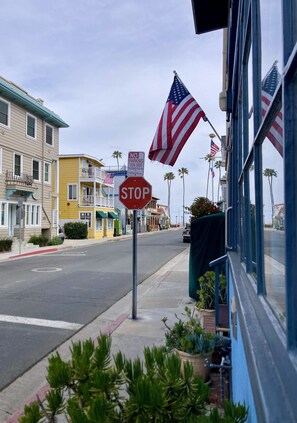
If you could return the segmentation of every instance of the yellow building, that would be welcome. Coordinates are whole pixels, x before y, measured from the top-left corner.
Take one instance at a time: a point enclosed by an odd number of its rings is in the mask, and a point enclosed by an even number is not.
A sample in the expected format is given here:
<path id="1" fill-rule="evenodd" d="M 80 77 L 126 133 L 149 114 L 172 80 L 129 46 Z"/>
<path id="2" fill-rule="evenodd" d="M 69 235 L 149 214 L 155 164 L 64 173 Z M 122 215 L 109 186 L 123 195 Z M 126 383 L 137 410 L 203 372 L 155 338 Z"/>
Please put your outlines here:
<path id="1" fill-rule="evenodd" d="M 109 174 L 102 170 L 103 164 L 99 159 L 86 155 L 74 155 L 59 155 L 59 220 L 61 227 L 67 222 L 81 221 L 88 224 L 88 238 L 92 239 L 106 237 L 111 237 L 114 235 L 115 221 L 119 218 L 114 210 L 114 190 L 113 179 L 109 177 Z"/>

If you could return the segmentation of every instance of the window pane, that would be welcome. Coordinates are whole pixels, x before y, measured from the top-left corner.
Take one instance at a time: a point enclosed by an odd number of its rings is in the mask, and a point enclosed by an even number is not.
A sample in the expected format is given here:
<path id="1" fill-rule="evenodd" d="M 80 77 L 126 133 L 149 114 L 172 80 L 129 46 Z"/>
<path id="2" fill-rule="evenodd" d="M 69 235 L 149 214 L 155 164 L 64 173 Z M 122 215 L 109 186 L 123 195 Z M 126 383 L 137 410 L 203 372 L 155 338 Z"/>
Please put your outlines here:
<path id="1" fill-rule="evenodd" d="M 14 160 L 14 165 L 15 163 L 14 170 L 14 174 L 18 176 L 21 176 L 21 156 L 19 155 L 15 155 Z"/>
<path id="2" fill-rule="evenodd" d="M 0 100 L 0 124 L 2 124 L 6 126 L 8 126 L 8 104 Z"/>
<path id="3" fill-rule="evenodd" d="M 37 161 L 33 161 L 33 179 L 35 180 L 39 180 L 39 162 Z"/>
<path id="4" fill-rule="evenodd" d="M 280 67 L 282 67 L 282 59 L 283 55 L 282 42 L 282 2 L 278 1 L 265 0 L 261 0 L 260 3 L 261 27 L 261 37 L 262 75 L 262 80 L 263 80 L 268 71 L 277 60 Z"/>
<path id="5" fill-rule="evenodd" d="M 35 138 L 35 118 L 31 117 L 32 116 L 27 116 L 27 135 L 31 136 L 31 137 Z"/>
<path id="6" fill-rule="evenodd" d="M 46 126 L 46 143 L 50 145 L 53 145 L 53 128 L 49 126 Z"/>
<path id="7" fill-rule="evenodd" d="M 263 202 L 264 224 L 264 257 L 265 278 L 267 297 L 278 318 L 285 324 L 285 226 L 285 218 L 284 214 L 285 210 L 284 201 L 284 169 L 283 158 L 275 145 L 267 137 L 262 145 L 263 167 L 263 176 L 262 180 L 263 186 Z"/>
<path id="8" fill-rule="evenodd" d="M 254 167 L 254 163 L 250 166 L 249 170 L 249 174 L 250 202 L 250 216 L 251 240 L 250 238 L 251 244 L 251 267 L 253 276 L 256 277 L 257 270 L 256 257 L 256 229 L 255 196 L 255 180 Z"/>

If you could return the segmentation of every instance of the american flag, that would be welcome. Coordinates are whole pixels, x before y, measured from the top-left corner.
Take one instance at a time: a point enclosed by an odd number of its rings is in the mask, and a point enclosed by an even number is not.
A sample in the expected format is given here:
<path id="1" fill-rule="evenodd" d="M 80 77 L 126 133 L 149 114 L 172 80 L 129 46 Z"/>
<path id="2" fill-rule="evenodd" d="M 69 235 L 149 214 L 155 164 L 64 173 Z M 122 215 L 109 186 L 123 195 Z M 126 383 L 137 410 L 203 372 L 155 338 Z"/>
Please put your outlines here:
<path id="1" fill-rule="evenodd" d="M 215 141 L 211 140 L 210 151 L 211 158 L 212 156 L 213 158 L 220 149 L 214 142 Z"/>
<path id="2" fill-rule="evenodd" d="M 277 62 L 275 62 L 265 77 L 262 82 L 262 95 L 261 99 L 262 107 L 262 117 L 266 114 L 275 91 L 280 79 L 280 75 L 277 68 Z M 277 116 L 270 129 L 267 135 L 267 137 L 271 142 L 283 158 L 283 125 L 282 110 L 277 115 Z"/>
<path id="3" fill-rule="evenodd" d="M 178 77 L 175 75 L 173 83 L 157 129 L 148 155 L 149 159 L 173 166 L 175 163 L 184 145 L 190 136 L 200 120 L 205 114 L 201 108 Z"/>
<path id="4" fill-rule="evenodd" d="M 113 175 L 109 173 L 106 173 L 105 176 L 104 183 L 107 184 L 113 184 L 114 180 Z"/>

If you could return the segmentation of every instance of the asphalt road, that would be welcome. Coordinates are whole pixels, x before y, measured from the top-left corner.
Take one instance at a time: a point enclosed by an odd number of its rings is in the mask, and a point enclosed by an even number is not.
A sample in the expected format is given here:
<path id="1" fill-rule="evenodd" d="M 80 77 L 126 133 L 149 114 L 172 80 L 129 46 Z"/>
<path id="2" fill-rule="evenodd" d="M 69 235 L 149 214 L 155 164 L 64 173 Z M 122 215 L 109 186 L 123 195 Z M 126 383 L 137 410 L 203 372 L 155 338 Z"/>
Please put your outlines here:
<path id="1" fill-rule="evenodd" d="M 44 255 L 35 255 L 28 258 L 8 261 L 0 264 L 0 390 L 9 384 L 16 378 L 75 333 L 80 327 L 86 325 L 125 295 L 132 289 L 132 238 L 107 243 L 72 249 Z M 137 237 L 137 279 L 139 284 L 187 247 L 182 241 L 182 230 L 170 230 L 141 235 Z"/>

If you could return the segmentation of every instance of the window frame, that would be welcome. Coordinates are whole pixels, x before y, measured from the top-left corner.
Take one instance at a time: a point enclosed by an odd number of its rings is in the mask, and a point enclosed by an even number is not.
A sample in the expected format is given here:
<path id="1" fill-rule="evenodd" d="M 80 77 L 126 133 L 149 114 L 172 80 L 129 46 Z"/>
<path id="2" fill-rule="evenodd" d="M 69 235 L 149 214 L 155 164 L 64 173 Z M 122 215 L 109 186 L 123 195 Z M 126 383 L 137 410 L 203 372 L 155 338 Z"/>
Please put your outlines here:
<path id="1" fill-rule="evenodd" d="M 40 173 L 41 168 L 40 164 L 40 160 L 34 159 L 32 159 L 32 177 L 34 181 L 39 182 L 41 181 L 40 177 L 41 175 L 41 171 Z M 34 163 L 37 163 L 38 165 L 38 178 L 35 178 L 34 175 L 34 170 L 36 173 L 36 169 L 34 169 Z"/>
<path id="2" fill-rule="evenodd" d="M 47 161 L 44 161 L 44 176 L 43 174 L 44 179 L 44 183 L 50 185 L 51 183 L 51 163 Z M 46 180 L 46 174 L 48 174 L 48 180 Z M 46 169 L 48 165 L 48 172 L 46 172 Z"/>
<path id="3" fill-rule="evenodd" d="M 11 112 L 10 114 L 11 107 L 10 102 L 9 102 L 3 98 L 1 96 L 0 99 L 1 102 L 6 104 L 7 106 L 7 124 L 3 123 L 0 120 L 0 127 L 6 128 L 10 128 L 10 118 Z"/>
<path id="4" fill-rule="evenodd" d="M 32 139 L 36 140 L 37 138 L 37 118 L 33 115 L 29 113 L 26 113 L 26 137 Z M 33 119 L 34 123 L 34 128 L 33 126 L 34 134 L 33 136 L 28 133 L 28 129 L 33 127 L 31 126 L 29 126 L 29 119 Z"/>
<path id="5" fill-rule="evenodd" d="M 48 124 L 45 124 L 45 128 L 44 130 L 45 132 L 44 137 L 45 141 L 45 144 L 50 147 L 54 147 L 54 127 Z M 48 137 L 47 132 L 47 128 L 51 129 L 52 133 L 51 134 L 51 143 L 47 142 Z"/>
<path id="6" fill-rule="evenodd" d="M 77 183 L 71 184 L 73 183 L 68 183 L 67 186 L 67 200 L 70 201 L 78 201 L 78 185 Z M 73 191 L 70 196 L 70 189 L 72 192 L 74 187 L 75 189 L 74 188 L 75 193 L 75 197 L 73 197 Z"/>
<path id="7" fill-rule="evenodd" d="M 23 156 L 21 154 L 14 152 L 13 155 L 13 175 L 16 177 L 21 177 L 23 172 Z M 20 163 L 19 165 L 20 169 L 20 173 L 18 175 L 16 172 L 16 157 L 20 157 Z"/>

